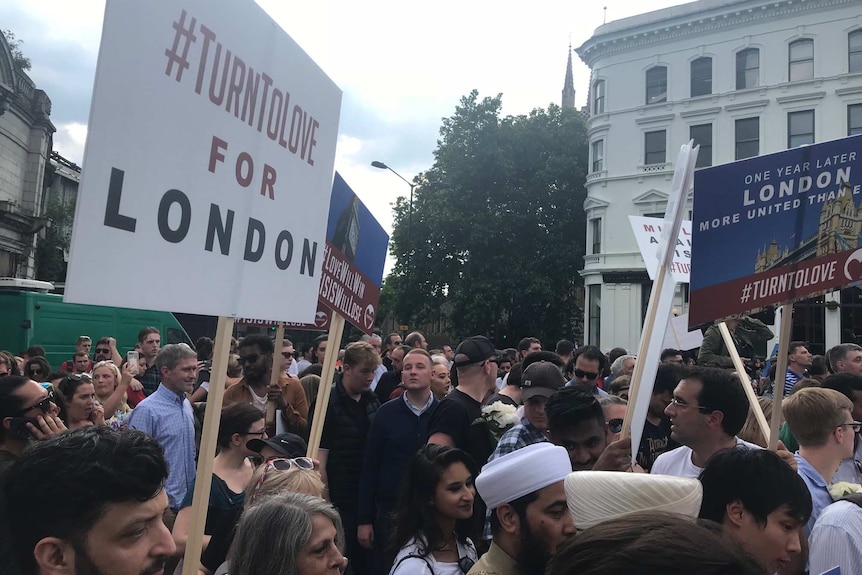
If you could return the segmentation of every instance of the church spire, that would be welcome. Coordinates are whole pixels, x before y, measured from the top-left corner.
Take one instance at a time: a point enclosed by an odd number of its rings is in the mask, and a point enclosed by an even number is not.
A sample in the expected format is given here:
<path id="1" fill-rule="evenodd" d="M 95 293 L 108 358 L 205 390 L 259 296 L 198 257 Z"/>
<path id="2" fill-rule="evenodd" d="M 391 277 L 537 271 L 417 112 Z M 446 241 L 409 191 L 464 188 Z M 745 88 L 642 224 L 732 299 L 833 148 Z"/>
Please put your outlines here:
<path id="1" fill-rule="evenodd" d="M 575 91 L 573 81 L 572 58 L 572 49 L 571 44 L 569 44 L 568 53 L 568 58 L 565 78 L 564 83 L 564 87 L 562 91 L 562 100 L 561 107 L 573 109 L 575 108 Z"/>

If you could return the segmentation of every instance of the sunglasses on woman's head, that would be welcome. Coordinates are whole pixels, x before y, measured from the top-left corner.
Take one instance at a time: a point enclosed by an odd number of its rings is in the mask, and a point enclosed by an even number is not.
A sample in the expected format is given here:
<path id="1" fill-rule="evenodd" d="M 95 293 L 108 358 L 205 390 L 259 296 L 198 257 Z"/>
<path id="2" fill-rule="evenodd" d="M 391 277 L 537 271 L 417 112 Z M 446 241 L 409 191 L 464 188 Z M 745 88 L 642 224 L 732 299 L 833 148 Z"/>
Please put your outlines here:
<path id="1" fill-rule="evenodd" d="M 252 494 L 252 499 L 257 495 L 263 483 L 268 472 L 271 470 L 282 472 L 287 471 L 295 465 L 298 469 L 313 470 L 314 464 L 312 459 L 305 457 L 298 457 L 296 458 L 271 458 L 264 463 L 264 471 L 256 482 L 254 490 Z"/>

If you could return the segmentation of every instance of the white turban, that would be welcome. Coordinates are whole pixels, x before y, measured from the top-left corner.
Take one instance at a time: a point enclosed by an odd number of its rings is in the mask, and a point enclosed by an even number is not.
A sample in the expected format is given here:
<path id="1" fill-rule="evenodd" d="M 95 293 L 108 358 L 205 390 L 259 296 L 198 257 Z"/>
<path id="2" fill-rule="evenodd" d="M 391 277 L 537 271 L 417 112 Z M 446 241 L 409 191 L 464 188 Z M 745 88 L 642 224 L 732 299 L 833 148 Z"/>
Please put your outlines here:
<path id="1" fill-rule="evenodd" d="M 639 511 L 661 511 L 679 514 L 694 518 L 698 516 L 702 499 L 702 484 L 696 479 L 638 473 L 595 471 L 578 471 L 570 474 L 564 481 L 567 503 L 577 529 L 587 529 L 605 521 Z"/>
<path id="2" fill-rule="evenodd" d="M 555 483 L 563 481 L 571 471 L 571 463 L 566 450 L 547 442 L 542 442 L 525 447 L 493 460 L 484 466 L 475 481 L 476 488 L 489 510 L 492 510 L 503 504 L 512 502 L 524 496 L 535 492 Z"/>

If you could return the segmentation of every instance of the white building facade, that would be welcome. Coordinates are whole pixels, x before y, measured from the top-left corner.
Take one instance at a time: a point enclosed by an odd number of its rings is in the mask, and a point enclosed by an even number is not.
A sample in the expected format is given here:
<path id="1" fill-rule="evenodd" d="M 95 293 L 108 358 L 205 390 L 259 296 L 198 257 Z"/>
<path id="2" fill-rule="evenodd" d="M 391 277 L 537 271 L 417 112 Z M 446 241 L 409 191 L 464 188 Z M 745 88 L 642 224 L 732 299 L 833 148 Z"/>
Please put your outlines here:
<path id="1" fill-rule="evenodd" d="M 590 161 L 585 208 L 588 220 L 584 276 L 586 291 L 585 340 L 606 350 L 614 346 L 637 349 L 651 286 L 627 216 L 663 216 L 674 169 L 673 163 L 681 146 L 693 138 L 700 145 L 699 168 L 862 132 L 862 0 L 701 0 L 601 25 L 576 52 L 591 69 L 589 134 Z M 809 341 L 815 352 L 862 333 L 862 291 L 837 294 L 799 304 L 794 315 L 794 338 Z M 686 313 L 688 286 L 681 286 L 676 312 Z"/>

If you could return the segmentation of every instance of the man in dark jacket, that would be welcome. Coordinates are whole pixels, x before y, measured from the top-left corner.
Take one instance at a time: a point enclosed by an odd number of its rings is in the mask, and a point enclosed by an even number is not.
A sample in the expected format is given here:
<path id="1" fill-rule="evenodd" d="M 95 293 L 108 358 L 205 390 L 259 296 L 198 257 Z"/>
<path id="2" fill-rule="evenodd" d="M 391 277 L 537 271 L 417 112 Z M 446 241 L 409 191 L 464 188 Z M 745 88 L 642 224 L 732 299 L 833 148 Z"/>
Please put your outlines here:
<path id="1" fill-rule="evenodd" d="M 343 360 L 343 371 L 335 383 L 330 396 L 320 443 L 319 458 L 322 477 L 329 491 L 330 500 L 339 510 L 344 528 L 347 550 L 354 575 L 372 574 L 372 557 L 370 551 L 360 546 L 357 540 L 358 489 L 357 482 L 361 471 L 366 441 L 374 418 L 380 404 L 376 396 L 371 390 L 374 373 L 381 360 L 376 350 L 368 342 L 354 342 L 347 346 Z"/>
<path id="2" fill-rule="evenodd" d="M 367 443 L 359 486 L 359 518 L 358 541 L 364 547 L 375 551 L 375 567 L 378 572 L 385 572 L 387 567 L 383 563 L 384 550 L 389 538 L 391 526 L 390 514 L 395 510 L 402 477 L 412 458 L 427 441 L 429 420 L 438 403 L 431 392 L 432 362 L 430 355 L 424 350 L 416 348 L 409 351 L 402 361 L 405 392 L 399 397 L 381 406 L 375 417 Z"/>

